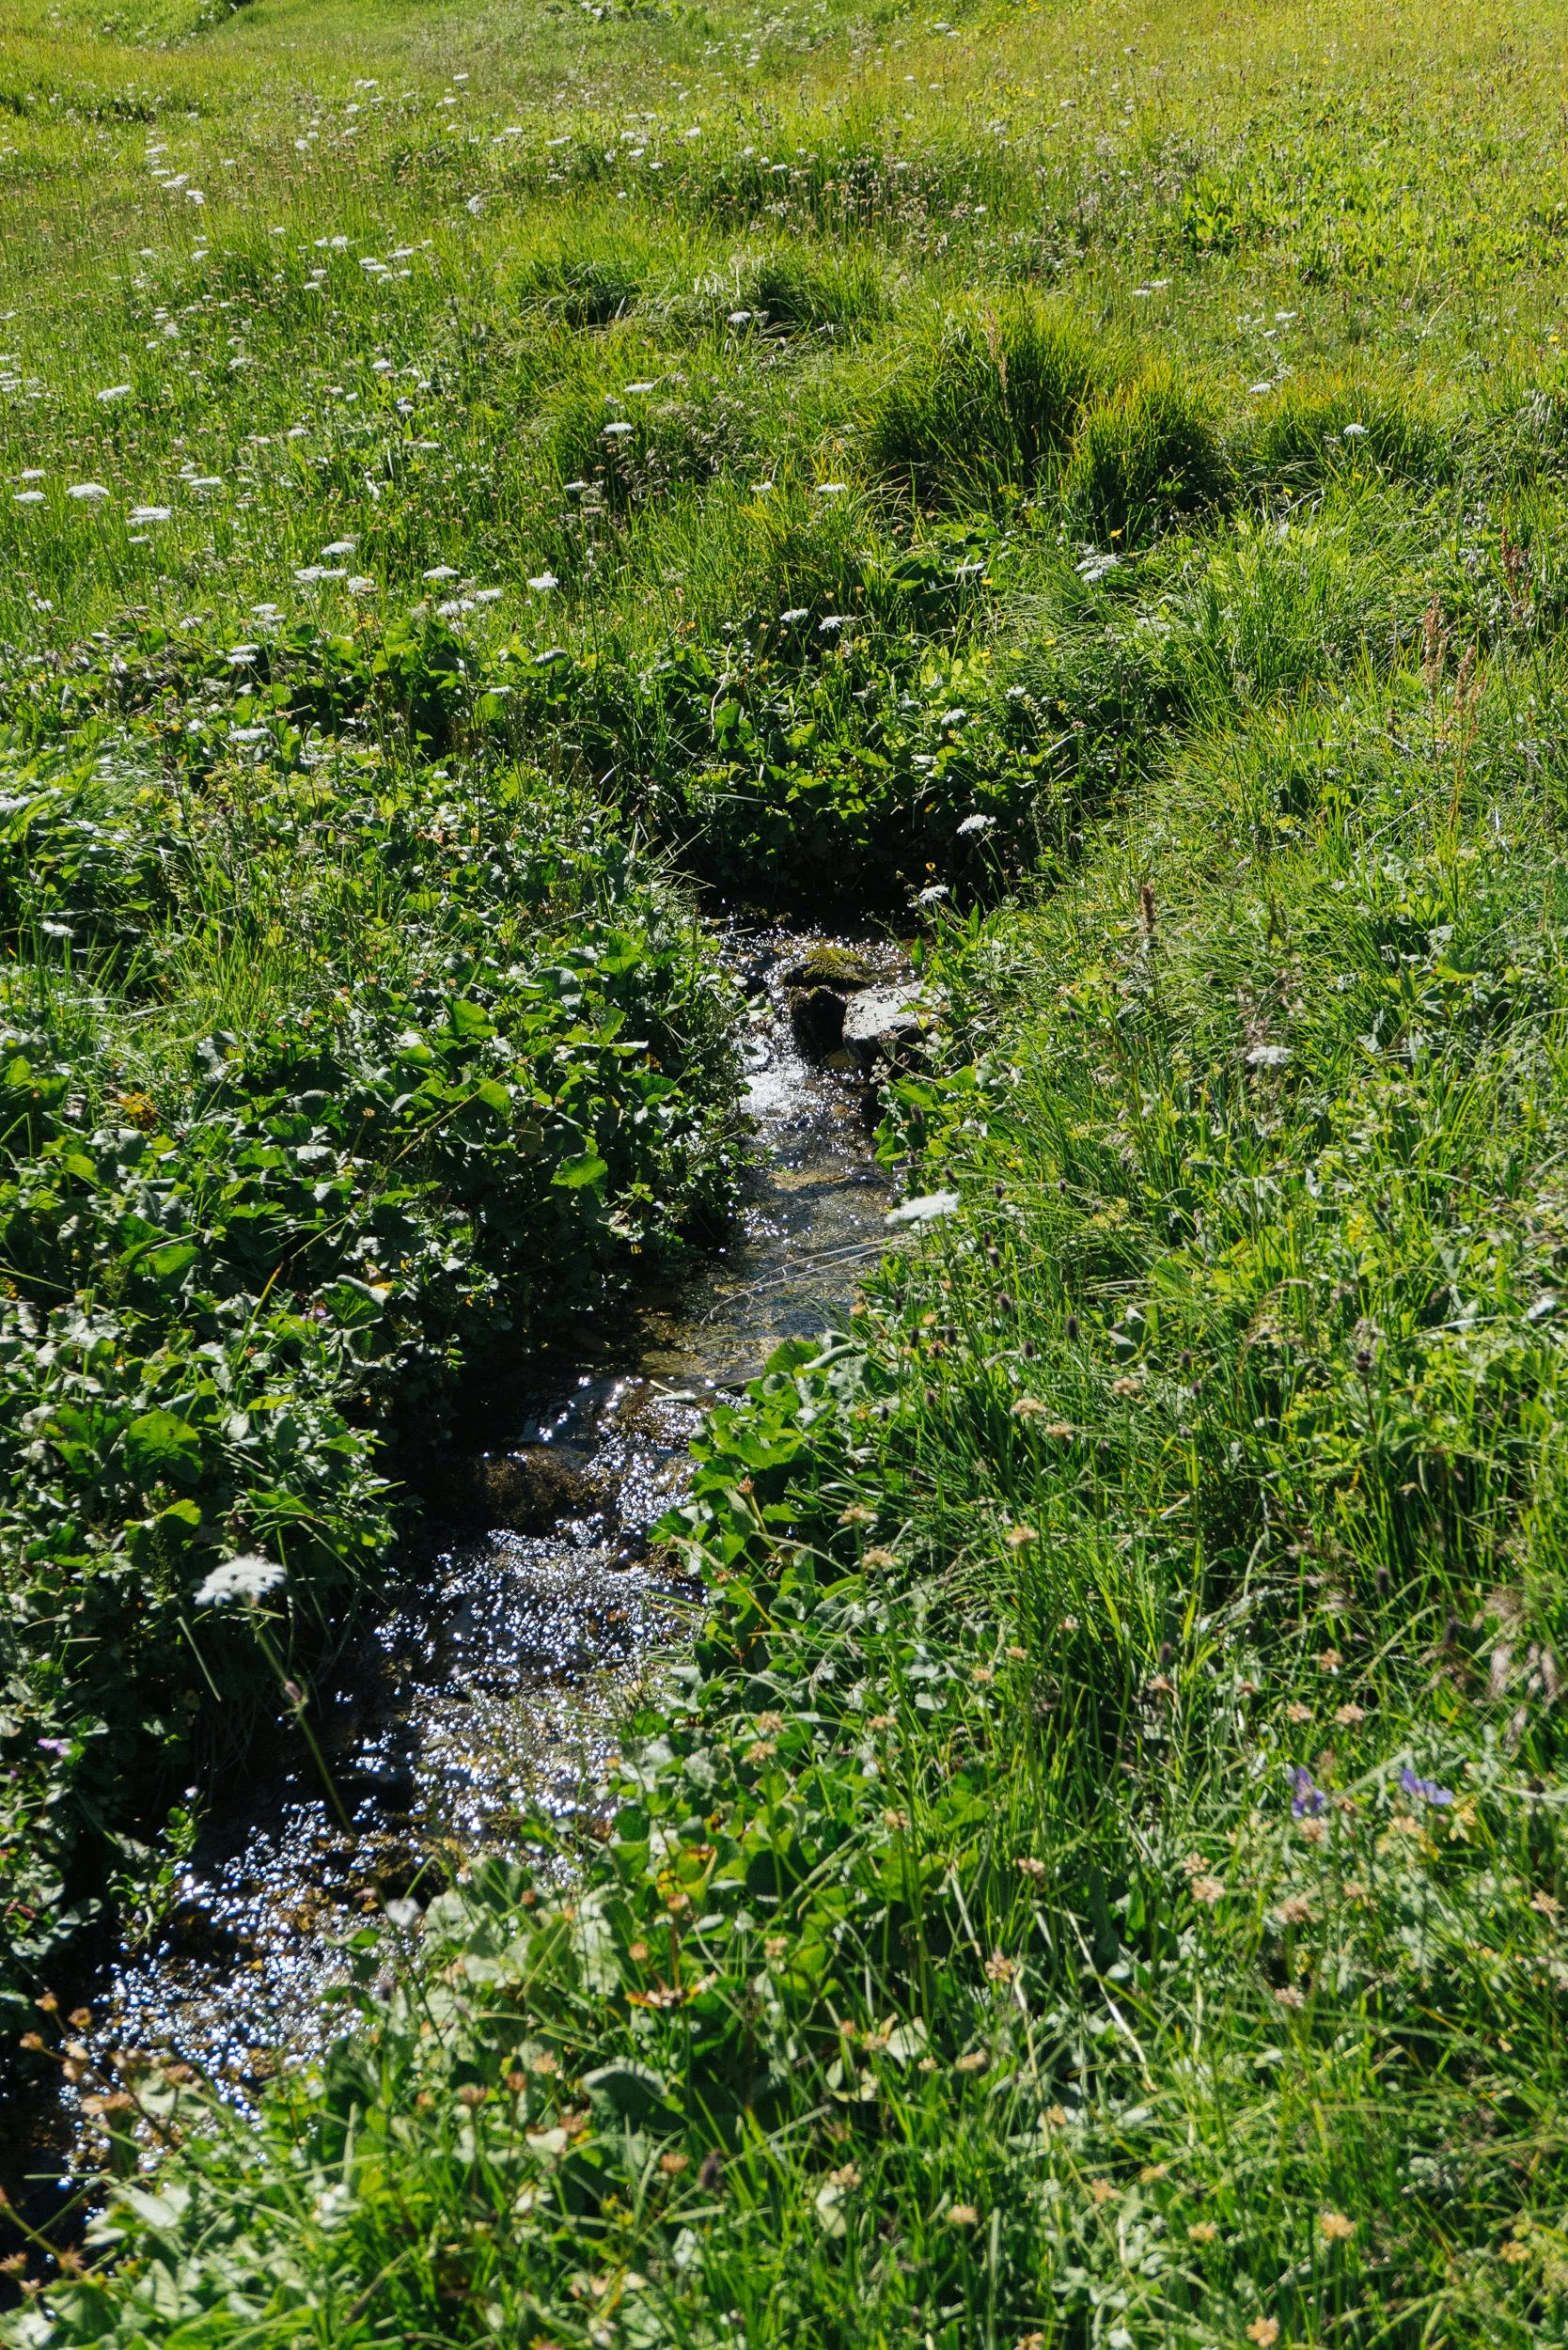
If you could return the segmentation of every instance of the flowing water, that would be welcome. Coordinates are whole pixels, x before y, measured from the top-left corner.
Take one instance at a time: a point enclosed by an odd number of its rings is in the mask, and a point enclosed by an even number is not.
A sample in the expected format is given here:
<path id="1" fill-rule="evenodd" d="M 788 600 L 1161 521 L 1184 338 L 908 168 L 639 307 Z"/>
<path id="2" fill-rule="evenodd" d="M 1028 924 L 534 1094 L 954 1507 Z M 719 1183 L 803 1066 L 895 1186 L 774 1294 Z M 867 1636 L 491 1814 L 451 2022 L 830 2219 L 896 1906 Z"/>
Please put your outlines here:
<path id="1" fill-rule="evenodd" d="M 757 933 L 734 942 L 752 1000 L 746 1051 L 758 1154 L 734 1234 L 679 1295 L 646 1303 L 624 1364 L 580 1371 L 516 1432 L 517 1447 L 552 1447 L 588 1504 L 544 1533 L 493 1532 L 446 1538 L 434 1527 L 343 1670 L 343 1685 L 323 1717 L 334 1801 L 304 1757 L 247 1790 L 245 1802 L 210 1824 L 182 1874 L 171 1916 L 153 1943 L 113 1963 L 94 2001 L 94 2047 L 172 2052 L 243 2101 L 272 2069 L 308 2056 L 325 2032 L 320 1996 L 346 1970 L 338 1946 L 363 1918 L 410 1891 L 419 1899 L 483 1851 L 527 1849 L 529 1815 L 543 1809 L 563 1819 L 594 1801 L 621 1720 L 642 1681 L 680 1651 L 698 1601 L 646 1542 L 647 1530 L 680 1491 L 701 1406 L 753 1374 L 783 1337 L 816 1334 L 843 1311 L 859 1270 L 880 1248 L 887 1189 L 869 1154 L 864 1087 L 804 1061 L 792 1034 L 781 972 L 810 940 Z M 45 2138 L 90 2158 L 70 2091 Z"/>

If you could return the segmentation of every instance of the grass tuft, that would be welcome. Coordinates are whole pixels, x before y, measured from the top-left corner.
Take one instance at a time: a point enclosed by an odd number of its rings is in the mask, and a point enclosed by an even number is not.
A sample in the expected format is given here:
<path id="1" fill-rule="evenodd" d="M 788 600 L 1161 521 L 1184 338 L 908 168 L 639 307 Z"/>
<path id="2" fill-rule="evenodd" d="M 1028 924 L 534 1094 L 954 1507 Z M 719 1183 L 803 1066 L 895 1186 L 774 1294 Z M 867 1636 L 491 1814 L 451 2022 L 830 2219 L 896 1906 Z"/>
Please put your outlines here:
<path id="1" fill-rule="evenodd" d="M 997 292 L 993 297 L 919 311 L 903 322 L 898 348 L 879 352 L 869 364 L 871 383 L 861 430 L 867 465 L 883 477 L 907 486 L 917 499 L 951 506 L 1036 487 L 1069 442 L 1085 405 L 1114 373 L 1114 358 L 1085 327 L 1034 292 Z"/>
<path id="2" fill-rule="evenodd" d="M 1211 405 L 1182 372 L 1167 363 L 1117 387 L 1086 414 L 1074 440 L 1063 483 L 1063 500 L 1072 523 L 1091 539 L 1127 547 L 1141 545 L 1163 528 L 1222 500 L 1230 484 Z"/>

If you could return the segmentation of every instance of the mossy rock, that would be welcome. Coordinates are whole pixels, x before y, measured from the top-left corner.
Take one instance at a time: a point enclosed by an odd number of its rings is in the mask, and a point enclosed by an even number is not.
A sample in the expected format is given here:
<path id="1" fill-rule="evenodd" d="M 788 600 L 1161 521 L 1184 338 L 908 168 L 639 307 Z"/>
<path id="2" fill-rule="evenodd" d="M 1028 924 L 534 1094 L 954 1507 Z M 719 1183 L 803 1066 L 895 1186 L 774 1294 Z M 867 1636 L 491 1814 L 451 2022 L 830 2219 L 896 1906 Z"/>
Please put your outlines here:
<path id="1" fill-rule="evenodd" d="M 812 948 L 783 973 L 786 987 L 804 989 L 824 987 L 847 993 L 873 985 L 875 975 L 859 956 L 851 950 L 829 944 L 824 944 Z"/>

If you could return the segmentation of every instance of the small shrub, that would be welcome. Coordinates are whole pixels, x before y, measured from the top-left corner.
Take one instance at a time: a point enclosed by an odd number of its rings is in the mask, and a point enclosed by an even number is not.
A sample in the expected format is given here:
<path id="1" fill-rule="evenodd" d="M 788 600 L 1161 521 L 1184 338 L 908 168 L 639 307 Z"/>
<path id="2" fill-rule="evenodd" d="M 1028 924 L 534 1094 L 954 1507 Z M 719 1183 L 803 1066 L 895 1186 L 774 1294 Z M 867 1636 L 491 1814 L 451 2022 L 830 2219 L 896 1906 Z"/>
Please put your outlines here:
<path id="1" fill-rule="evenodd" d="M 1073 521 L 1090 536 L 1132 544 L 1149 538 L 1168 520 L 1192 513 L 1222 497 L 1226 476 L 1220 444 L 1205 404 L 1173 367 L 1166 366 L 1119 387 L 1087 415 L 1075 441 L 1064 484 L 1066 504 Z"/>
<path id="2" fill-rule="evenodd" d="M 866 411 L 863 433 L 867 459 L 878 474 L 908 484 L 918 497 L 949 501 L 1011 485 L 1035 484 L 1070 441 L 1079 416 L 1105 381 L 1106 355 L 1081 328 L 1032 294 L 1012 294 L 943 314 L 922 313 L 908 331 L 906 355 L 891 367 L 878 355 L 879 382 Z"/>

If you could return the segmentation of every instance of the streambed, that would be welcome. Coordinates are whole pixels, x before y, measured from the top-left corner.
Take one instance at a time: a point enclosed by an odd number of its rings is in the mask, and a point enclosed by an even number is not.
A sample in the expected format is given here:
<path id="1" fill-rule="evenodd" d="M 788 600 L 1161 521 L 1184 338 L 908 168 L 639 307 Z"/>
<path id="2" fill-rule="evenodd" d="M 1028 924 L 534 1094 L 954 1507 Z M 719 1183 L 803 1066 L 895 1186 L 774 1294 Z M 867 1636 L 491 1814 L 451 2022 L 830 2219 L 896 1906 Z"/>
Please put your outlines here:
<path id="1" fill-rule="evenodd" d="M 339 1944 L 360 1920 L 413 1889 L 416 1898 L 484 1852 L 526 1849 L 528 1815 L 542 1807 L 562 1820 L 596 1800 L 618 1728 L 643 1676 L 657 1675 L 689 1635 L 699 1600 L 646 1545 L 647 1530 L 680 1491 L 702 1406 L 751 1377 L 783 1337 L 817 1333 L 844 1309 L 860 1269 L 881 1249 L 888 1188 L 870 1154 L 863 1078 L 805 1057 L 795 1036 L 783 974 L 815 941 L 755 930 L 728 942 L 750 996 L 747 1103 L 759 1149 L 733 1233 L 676 1294 L 645 1300 L 623 1358 L 569 1373 L 516 1433 L 517 1456 L 558 1458 L 577 1503 L 544 1531 L 453 1532 L 432 1524 L 343 1669 L 323 1721 L 335 1802 L 304 1758 L 259 1779 L 209 1823 L 183 1871 L 167 1923 L 145 1947 L 118 1954 L 93 1998 L 92 2048 L 172 2053 L 245 2103 L 272 2070 L 309 2057 L 332 2025 L 320 1999 L 346 1970 Z M 94 2161 L 74 2090 L 64 2089 L 29 2168 Z"/>

